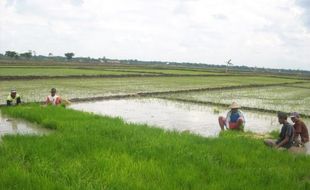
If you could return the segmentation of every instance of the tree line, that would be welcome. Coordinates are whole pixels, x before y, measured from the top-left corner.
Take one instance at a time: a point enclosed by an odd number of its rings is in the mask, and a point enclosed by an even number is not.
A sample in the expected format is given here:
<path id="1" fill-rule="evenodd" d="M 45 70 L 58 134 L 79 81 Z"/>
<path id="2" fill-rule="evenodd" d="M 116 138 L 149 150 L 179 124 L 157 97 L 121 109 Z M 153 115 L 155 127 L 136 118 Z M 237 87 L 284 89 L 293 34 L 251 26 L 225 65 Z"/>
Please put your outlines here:
<path id="1" fill-rule="evenodd" d="M 10 58 L 15 59 L 21 58 L 30 59 L 34 56 L 36 56 L 34 51 L 29 50 L 28 52 L 20 53 L 19 53 L 15 51 L 6 51 L 4 55 L 5 56 Z M 74 56 L 75 54 L 72 52 L 68 52 L 63 55 L 69 60 L 71 60 Z M 49 53 L 49 56 L 52 56 L 52 53 Z"/>

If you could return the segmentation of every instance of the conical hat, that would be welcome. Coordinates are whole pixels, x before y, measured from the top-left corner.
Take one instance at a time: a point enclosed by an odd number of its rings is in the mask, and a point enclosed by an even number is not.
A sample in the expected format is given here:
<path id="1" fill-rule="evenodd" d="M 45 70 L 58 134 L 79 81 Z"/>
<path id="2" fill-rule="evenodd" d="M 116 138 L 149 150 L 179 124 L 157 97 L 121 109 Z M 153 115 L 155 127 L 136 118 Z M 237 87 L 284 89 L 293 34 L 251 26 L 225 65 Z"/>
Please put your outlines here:
<path id="1" fill-rule="evenodd" d="M 233 102 L 230 107 L 232 109 L 236 109 L 241 107 L 235 102 Z"/>

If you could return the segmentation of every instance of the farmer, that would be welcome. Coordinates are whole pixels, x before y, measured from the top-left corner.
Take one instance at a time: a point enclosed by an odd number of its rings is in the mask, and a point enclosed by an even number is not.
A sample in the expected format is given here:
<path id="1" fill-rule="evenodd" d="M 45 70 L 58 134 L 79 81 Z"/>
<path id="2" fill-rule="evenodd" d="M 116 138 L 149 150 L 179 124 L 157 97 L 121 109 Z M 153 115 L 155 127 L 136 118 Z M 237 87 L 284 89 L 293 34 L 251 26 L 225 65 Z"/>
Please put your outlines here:
<path id="1" fill-rule="evenodd" d="M 17 105 L 21 103 L 21 98 L 19 94 L 18 95 L 15 89 L 12 89 L 10 95 L 8 95 L 7 100 L 7 106 Z"/>
<path id="2" fill-rule="evenodd" d="M 57 95 L 56 94 L 56 89 L 54 88 L 52 88 L 50 92 L 51 92 L 51 95 L 47 96 L 46 100 L 46 104 L 51 105 L 60 105 L 62 101 L 61 97 Z"/>
<path id="3" fill-rule="evenodd" d="M 294 113 L 291 113 L 290 117 L 293 123 L 294 123 L 293 128 L 294 126 L 294 145 L 298 147 L 304 147 L 304 144 L 308 142 L 309 142 L 309 136 L 307 127 L 304 122 L 300 119 L 300 115 L 296 112 L 292 112 Z"/>
<path id="4" fill-rule="evenodd" d="M 233 102 L 230 107 L 231 110 L 228 112 L 226 118 L 225 118 L 222 116 L 221 115 L 218 119 L 221 130 L 224 130 L 224 127 L 234 130 L 243 130 L 244 126 L 245 120 L 244 114 L 239 110 L 240 106 L 235 102 Z"/>
<path id="5" fill-rule="evenodd" d="M 267 146 L 278 148 L 283 148 L 287 149 L 291 148 L 293 144 L 294 134 L 294 129 L 292 125 L 288 123 L 287 118 L 287 114 L 283 112 L 278 112 L 278 120 L 281 125 L 282 123 L 281 133 L 280 131 L 279 137 L 277 140 L 269 139 L 265 139 L 264 142 Z"/>

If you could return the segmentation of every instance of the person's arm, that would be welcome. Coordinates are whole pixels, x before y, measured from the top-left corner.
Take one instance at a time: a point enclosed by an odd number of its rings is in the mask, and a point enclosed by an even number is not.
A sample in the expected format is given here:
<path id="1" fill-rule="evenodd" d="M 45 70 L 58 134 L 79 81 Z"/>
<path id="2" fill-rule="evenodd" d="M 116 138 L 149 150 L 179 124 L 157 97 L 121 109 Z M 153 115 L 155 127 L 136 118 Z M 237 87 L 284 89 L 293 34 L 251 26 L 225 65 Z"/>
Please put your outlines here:
<path id="1" fill-rule="evenodd" d="M 18 104 L 16 105 L 21 104 L 21 98 L 19 97 L 17 97 L 16 104 Z"/>
<path id="2" fill-rule="evenodd" d="M 294 130 L 295 128 L 294 133 L 294 139 L 295 141 L 298 140 L 299 134 L 300 136 L 302 131 L 301 126 L 299 122 L 296 122 L 294 125 Z"/>
<path id="3" fill-rule="evenodd" d="M 57 105 L 61 104 L 62 101 L 60 96 L 58 96 L 57 98 L 56 96 L 55 104 Z"/>
<path id="4" fill-rule="evenodd" d="M 289 141 L 289 137 L 287 136 L 285 136 L 285 138 L 277 144 L 276 144 L 275 148 L 279 148 L 284 145 L 288 143 Z"/>
<path id="5" fill-rule="evenodd" d="M 241 110 L 240 112 L 240 117 L 242 117 L 243 121 L 244 125 L 246 121 L 246 118 L 243 112 Z"/>
<path id="6" fill-rule="evenodd" d="M 285 138 L 276 145 L 275 147 L 278 148 L 288 143 L 290 138 L 290 136 L 292 136 L 294 132 L 292 125 L 291 127 L 288 127 L 285 134 Z"/>
<path id="7" fill-rule="evenodd" d="M 226 128 L 228 128 L 230 120 L 231 112 L 232 111 L 229 111 L 226 116 Z"/>
<path id="8" fill-rule="evenodd" d="M 49 97 L 46 97 L 45 105 L 46 103 L 47 105 L 51 103 L 50 102 Z"/>

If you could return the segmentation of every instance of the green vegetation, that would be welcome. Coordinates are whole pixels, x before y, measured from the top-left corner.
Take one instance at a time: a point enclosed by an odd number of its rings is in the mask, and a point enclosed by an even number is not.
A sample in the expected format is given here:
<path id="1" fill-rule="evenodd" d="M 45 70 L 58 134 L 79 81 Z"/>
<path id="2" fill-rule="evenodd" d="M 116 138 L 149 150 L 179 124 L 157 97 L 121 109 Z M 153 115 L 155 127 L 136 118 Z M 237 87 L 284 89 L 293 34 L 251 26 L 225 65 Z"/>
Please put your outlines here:
<path id="1" fill-rule="evenodd" d="M 145 73 L 163 74 L 181 75 L 226 75 L 226 73 L 220 72 L 211 72 L 207 70 L 200 69 L 195 70 L 177 69 L 173 69 L 161 68 L 163 69 L 155 68 L 127 68 L 124 70 L 121 71 L 127 71 Z M 114 69 L 117 70 L 121 70 L 119 69 Z"/>
<path id="2" fill-rule="evenodd" d="M 288 86 L 292 86 L 299 87 L 306 88 L 310 89 L 310 82 L 306 82 L 308 83 L 303 83 L 290 85 Z"/>
<path id="3" fill-rule="evenodd" d="M 298 80 L 267 77 L 255 77 L 233 76 L 227 76 L 223 77 L 217 76 L 212 76 L 208 77 L 140 77 L 118 78 L 102 78 L 80 79 L 52 79 L 32 80 L 24 81 L 26 80 L 4 81 L 0 81 L 0 97 L 6 97 L 8 94 L 11 88 L 16 88 L 20 95 L 22 96 L 23 100 L 28 102 L 35 101 L 43 101 L 48 94 L 51 88 L 53 87 L 57 88 L 59 94 L 68 99 L 75 98 L 81 98 L 102 96 L 126 94 L 141 92 L 147 92 L 166 91 L 203 88 L 209 88 L 235 86 L 257 84 L 272 84 L 296 82 Z"/>
<path id="4" fill-rule="evenodd" d="M 0 148 L 0 189 L 59 189 L 310 189 L 310 183 L 310 157 L 273 150 L 264 146 L 261 140 L 253 139 L 246 137 L 239 133 L 223 133 L 220 138 L 204 138 L 187 133 L 167 132 L 161 129 L 148 127 L 144 125 L 126 124 L 121 119 L 104 117 L 58 107 L 44 107 L 37 105 L 25 105 L 20 107 L 1 108 L 3 113 L 16 117 L 20 117 L 40 124 L 44 127 L 53 128 L 55 132 L 45 136 L 4 136 Z"/>
<path id="5" fill-rule="evenodd" d="M 259 108 L 264 109 L 282 111 L 290 112 L 293 111 L 297 111 L 304 114 L 310 115 L 310 89 L 304 88 L 299 88 L 283 86 L 273 86 L 271 87 L 251 88 L 223 90 L 213 91 L 183 93 L 164 95 L 164 97 L 207 102 L 211 102 L 225 104 L 229 104 L 233 101 L 237 101 L 241 105 L 245 107 Z M 163 95 L 160 96 L 163 97 Z"/>
<path id="6" fill-rule="evenodd" d="M 49 68 L 36 67 L 32 68 L 26 67 L 1 67 L 0 72 L 0 76 L 80 76 L 107 75 L 137 75 L 141 73 L 135 72 L 130 72 L 114 70 L 93 69 L 89 69 L 67 68 L 53 68 L 47 67 Z"/>

